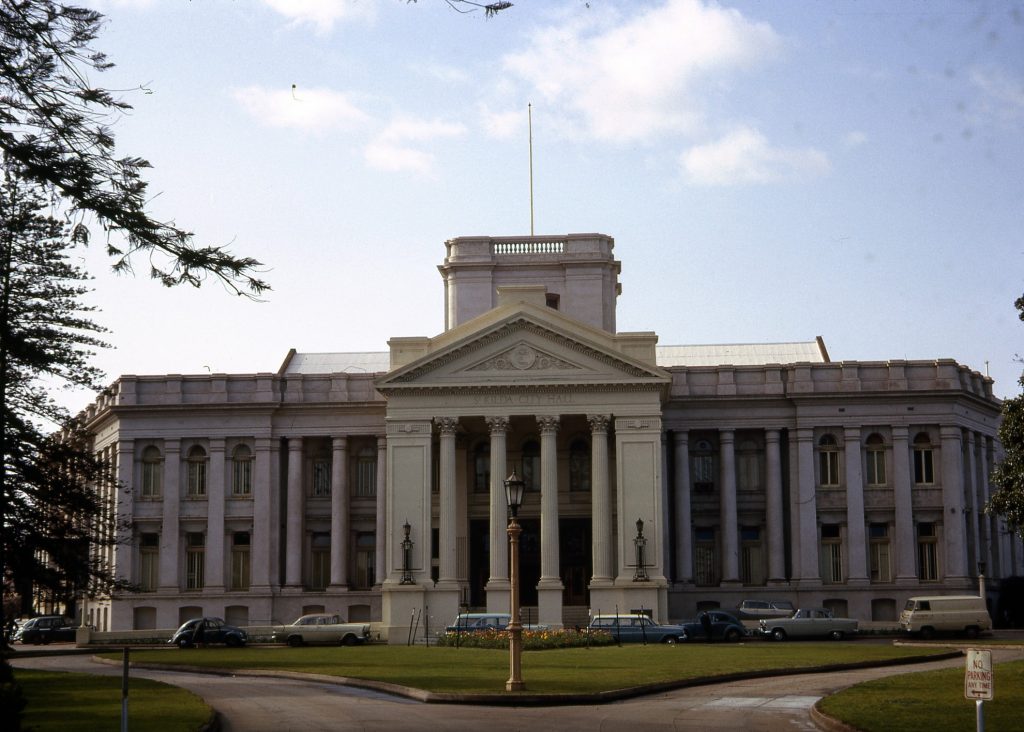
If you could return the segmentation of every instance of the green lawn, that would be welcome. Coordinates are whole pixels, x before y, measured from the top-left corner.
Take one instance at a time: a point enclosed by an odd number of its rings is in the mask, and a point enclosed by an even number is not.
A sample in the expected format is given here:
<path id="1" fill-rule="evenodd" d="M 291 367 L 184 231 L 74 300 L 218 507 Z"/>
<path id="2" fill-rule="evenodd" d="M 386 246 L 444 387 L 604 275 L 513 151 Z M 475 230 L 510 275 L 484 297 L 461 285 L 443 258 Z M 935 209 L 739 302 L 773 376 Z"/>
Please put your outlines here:
<path id="1" fill-rule="evenodd" d="M 963 667 L 938 671 L 914 673 L 863 683 L 824 699 L 818 704 L 821 710 L 865 732 L 904 732 L 967 731 L 976 729 L 975 719 L 976 707 L 975 702 L 964 698 L 964 671 Z M 984 703 L 985 727 L 992 730 L 1018 730 L 1022 728 L 1022 710 L 1024 706 L 1024 660 L 996 665 L 994 671 L 994 700 Z"/>
<path id="2" fill-rule="evenodd" d="M 946 649 L 905 648 L 879 644 L 789 643 L 785 644 L 757 643 L 749 644 L 679 645 L 673 646 L 653 645 L 535 651 L 523 655 L 523 675 L 529 693 L 594 693 L 654 683 L 766 669 L 811 667 L 827 664 L 882 660 L 934 654 Z M 178 649 L 132 651 L 131 661 L 212 668 L 281 670 L 352 677 L 393 683 L 436 692 L 492 693 L 503 691 L 508 674 L 508 652 L 498 650 L 412 647 L 375 645 L 355 648 L 327 647 L 289 648 L 285 647 Z"/>
<path id="3" fill-rule="evenodd" d="M 90 732 L 119 729 L 121 716 L 121 677 L 17 669 L 14 674 L 28 702 L 22 717 L 22 728 L 43 732 Z M 151 732 L 180 732 L 184 730 L 197 730 L 210 718 L 211 710 L 198 696 L 179 688 L 144 679 L 132 678 L 129 683 L 128 711 L 129 729 Z"/>

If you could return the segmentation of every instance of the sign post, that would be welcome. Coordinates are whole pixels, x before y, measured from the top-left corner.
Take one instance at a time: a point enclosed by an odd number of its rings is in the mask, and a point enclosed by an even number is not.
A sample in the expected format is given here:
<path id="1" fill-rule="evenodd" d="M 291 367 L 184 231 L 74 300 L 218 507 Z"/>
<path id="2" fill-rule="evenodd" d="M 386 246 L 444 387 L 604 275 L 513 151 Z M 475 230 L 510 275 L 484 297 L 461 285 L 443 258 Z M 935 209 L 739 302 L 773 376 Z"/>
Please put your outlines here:
<path id="1" fill-rule="evenodd" d="M 983 702 L 994 698 L 994 679 L 992 667 L 991 651 L 978 649 L 967 649 L 965 676 L 965 699 L 976 701 L 976 720 L 977 732 L 984 732 L 984 721 Z"/>

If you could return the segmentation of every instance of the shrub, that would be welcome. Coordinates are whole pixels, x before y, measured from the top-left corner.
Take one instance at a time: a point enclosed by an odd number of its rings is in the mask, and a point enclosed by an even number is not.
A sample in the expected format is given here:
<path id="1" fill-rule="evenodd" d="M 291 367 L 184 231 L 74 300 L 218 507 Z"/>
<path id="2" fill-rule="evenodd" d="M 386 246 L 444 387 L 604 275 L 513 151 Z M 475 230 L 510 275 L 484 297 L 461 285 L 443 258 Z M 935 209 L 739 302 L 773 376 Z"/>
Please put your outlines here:
<path id="1" fill-rule="evenodd" d="M 523 650 L 541 650 L 559 648 L 571 648 L 613 645 L 612 635 L 605 631 L 577 631 L 573 629 L 561 629 L 559 630 L 523 630 Z M 509 649 L 509 634 L 503 630 L 489 630 L 480 632 L 463 632 L 457 635 L 453 632 L 442 634 L 438 639 L 437 646 L 497 649 Z"/>

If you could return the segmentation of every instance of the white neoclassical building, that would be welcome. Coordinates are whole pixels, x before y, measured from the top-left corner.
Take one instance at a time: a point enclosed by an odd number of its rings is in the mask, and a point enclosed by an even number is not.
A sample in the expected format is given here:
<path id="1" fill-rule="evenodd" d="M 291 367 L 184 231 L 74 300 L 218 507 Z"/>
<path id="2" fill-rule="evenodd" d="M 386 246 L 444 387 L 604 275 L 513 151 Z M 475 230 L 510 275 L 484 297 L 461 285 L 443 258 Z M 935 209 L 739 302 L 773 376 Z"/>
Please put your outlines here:
<path id="1" fill-rule="evenodd" d="M 325 611 L 378 622 L 394 642 L 405 642 L 411 618 L 436 629 L 463 608 L 506 610 L 510 588 L 503 480 L 514 470 L 526 483 L 521 550 L 521 594 L 532 620 L 553 626 L 582 624 L 589 612 L 644 609 L 660 620 L 680 619 L 706 607 L 733 607 L 744 599 L 784 599 L 825 606 L 864 620 L 893 620 L 908 595 L 977 592 L 980 561 L 994 593 L 999 578 L 1024 574 L 1021 542 L 980 511 L 990 491 L 987 475 L 1001 451 L 996 438 L 1000 407 L 988 378 L 951 360 L 832 363 L 822 341 L 749 345 L 658 346 L 656 333 L 616 331 L 620 268 L 611 238 L 597 233 L 550 237 L 452 239 L 440 270 L 445 301 L 444 331 L 432 337 L 393 337 L 382 353 L 289 353 L 278 373 L 123 376 L 88 411 L 98 450 L 115 466 L 122 488 L 106 487 L 112 511 L 127 519 L 109 560 L 136 591 L 84 602 L 83 613 L 102 630 L 165 628 L 202 613 L 242 624 L 284 623 L 305 612 Z"/>

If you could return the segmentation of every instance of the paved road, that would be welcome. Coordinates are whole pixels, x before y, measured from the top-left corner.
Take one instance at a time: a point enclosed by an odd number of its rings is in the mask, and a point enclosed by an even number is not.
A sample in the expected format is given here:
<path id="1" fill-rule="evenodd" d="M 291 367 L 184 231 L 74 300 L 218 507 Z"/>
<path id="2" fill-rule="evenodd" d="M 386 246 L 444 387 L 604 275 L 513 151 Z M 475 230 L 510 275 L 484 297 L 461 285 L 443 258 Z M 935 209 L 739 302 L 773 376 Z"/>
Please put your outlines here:
<path id="1" fill-rule="evenodd" d="M 596 732 L 628 729 L 685 731 L 742 729 L 758 732 L 816 729 L 809 716 L 810 709 L 820 697 L 862 681 L 897 674 L 963 665 L 962 658 L 909 666 L 750 680 L 679 690 L 606 705 L 533 708 L 503 708 L 457 705 L 424 704 L 383 694 L 332 685 L 282 679 L 213 676 L 150 670 L 132 670 L 133 674 L 180 686 L 195 692 L 220 713 L 226 732 L 396 731 L 448 730 L 482 732 L 561 730 L 568 732 Z M 14 660 L 15 666 L 111 674 L 120 673 L 120 668 L 93 663 L 87 655 Z M 1022 657 L 1018 651 L 995 651 L 994 662 Z"/>

